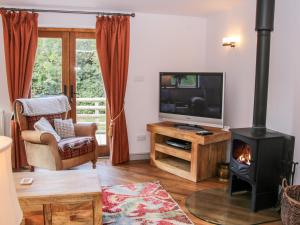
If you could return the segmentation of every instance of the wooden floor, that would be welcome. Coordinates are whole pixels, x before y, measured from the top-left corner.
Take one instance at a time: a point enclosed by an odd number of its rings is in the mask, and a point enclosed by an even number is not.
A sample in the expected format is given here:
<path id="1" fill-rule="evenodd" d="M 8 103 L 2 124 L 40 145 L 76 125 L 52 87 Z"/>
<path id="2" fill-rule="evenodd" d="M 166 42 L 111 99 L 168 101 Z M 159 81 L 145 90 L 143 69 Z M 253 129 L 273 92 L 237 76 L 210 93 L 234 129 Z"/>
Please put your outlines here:
<path id="1" fill-rule="evenodd" d="M 183 210 L 193 222 L 198 225 L 205 225 L 210 224 L 197 218 L 188 212 L 185 206 L 185 201 L 186 197 L 196 191 L 205 189 L 216 188 L 222 188 L 225 184 L 220 182 L 216 179 L 212 179 L 205 181 L 197 183 L 192 182 L 171 174 L 163 171 L 150 165 L 148 161 L 135 161 L 125 164 L 118 166 L 111 166 L 110 162 L 106 159 L 100 159 L 97 163 L 97 169 L 101 185 L 109 185 L 124 184 L 142 182 L 156 181 L 160 181 L 162 185 L 171 195 L 180 206 Z M 79 169 L 91 169 L 91 164 L 86 164 L 76 168 Z M 275 223 L 268 223 L 268 225 L 272 224 L 281 225 L 281 222 Z"/>

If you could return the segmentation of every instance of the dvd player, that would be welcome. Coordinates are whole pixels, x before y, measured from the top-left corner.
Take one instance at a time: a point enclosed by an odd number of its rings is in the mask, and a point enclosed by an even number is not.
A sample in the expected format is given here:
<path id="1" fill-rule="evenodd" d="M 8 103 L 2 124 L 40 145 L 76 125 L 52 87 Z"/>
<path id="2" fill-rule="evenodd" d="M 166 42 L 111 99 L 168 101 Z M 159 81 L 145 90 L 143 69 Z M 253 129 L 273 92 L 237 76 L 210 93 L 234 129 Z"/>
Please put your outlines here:
<path id="1" fill-rule="evenodd" d="M 170 139 L 166 141 L 166 144 L 171 146 L 187 150 L 190 150 L 191 148 L 191 142 L 186 141 L 177 139 Z"/>

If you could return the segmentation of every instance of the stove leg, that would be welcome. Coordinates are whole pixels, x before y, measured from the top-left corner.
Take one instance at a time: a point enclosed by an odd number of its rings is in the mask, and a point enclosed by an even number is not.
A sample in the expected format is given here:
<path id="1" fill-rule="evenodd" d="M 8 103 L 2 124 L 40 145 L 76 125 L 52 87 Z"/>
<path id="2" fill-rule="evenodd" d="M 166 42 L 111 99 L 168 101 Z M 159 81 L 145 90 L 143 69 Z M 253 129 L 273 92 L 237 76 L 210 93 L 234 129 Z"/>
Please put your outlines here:
<path id="1" fill-rule="evenodd" d="M 252 189 L 251 200 L 251 208 L 252 212 L 256 212 L 257 210 L 257 200 L 256 202 L 257 198 L 257 190 L 256 185 L 252 185 Z"/>

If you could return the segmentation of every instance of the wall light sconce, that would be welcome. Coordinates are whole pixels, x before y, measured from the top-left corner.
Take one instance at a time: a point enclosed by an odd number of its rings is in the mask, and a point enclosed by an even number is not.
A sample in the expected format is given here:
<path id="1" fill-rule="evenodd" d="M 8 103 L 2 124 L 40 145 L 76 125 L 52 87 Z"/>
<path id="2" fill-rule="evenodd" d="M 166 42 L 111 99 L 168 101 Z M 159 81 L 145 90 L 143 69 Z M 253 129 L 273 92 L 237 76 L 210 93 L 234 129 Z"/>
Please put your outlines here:
<path id="1" fill-rule="evenodd" d="M 222 41 L 222 45 L 225 46 L 235 47 L 237 43 L 241 42 L 240 41 L 240 37 L 224 37 Z"/>

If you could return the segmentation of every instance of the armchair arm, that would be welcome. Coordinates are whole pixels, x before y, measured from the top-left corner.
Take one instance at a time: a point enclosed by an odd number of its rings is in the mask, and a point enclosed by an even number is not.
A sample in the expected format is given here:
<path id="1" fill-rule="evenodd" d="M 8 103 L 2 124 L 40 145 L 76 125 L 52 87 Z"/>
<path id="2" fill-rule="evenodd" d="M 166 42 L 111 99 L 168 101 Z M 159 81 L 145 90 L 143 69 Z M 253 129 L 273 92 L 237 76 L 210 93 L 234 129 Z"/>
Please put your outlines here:
<path id="1" fill-rule="evenodd" d="M 94 137 L 96 133 L 97 127 L 96 123 L 77 123 L 79 124 L 74 124 L 75 134 L 77 136 L 90 136 Z"/>
<path id="2" fill-rule="evenodd" d="M 52 169 L 59 170 L 63 169 L 63 166 L 61 158 L 58 150 L 58 146 L 57 142 L 55 138 L 51 133 L 32 130 L 25 130 L 21 132 L 21 135 L 24 141 L 28 142 L 29 146 L 25 146 L 27 159 L 29 164 L 33 166 L 48 168 Z M 34 146 L 34 144 L 37 145 L 42 145 L 40 146 Z M 36 151 L 37 149 L 42 150 L 40 151 Z"/>
<path id="3" fill-rule="evenodd" d="M 26 130 L 21 132 L 21 135 L 24 141 L 25 141 L 37 144 L 44 144 L 46 145 L 57 144 L 57 142 L 54 136 L 51 134 L 47 132 L 44 132 L 32 130 Z"/>

